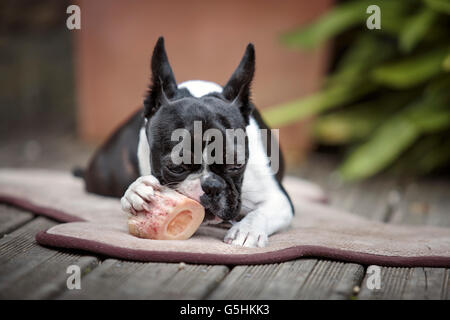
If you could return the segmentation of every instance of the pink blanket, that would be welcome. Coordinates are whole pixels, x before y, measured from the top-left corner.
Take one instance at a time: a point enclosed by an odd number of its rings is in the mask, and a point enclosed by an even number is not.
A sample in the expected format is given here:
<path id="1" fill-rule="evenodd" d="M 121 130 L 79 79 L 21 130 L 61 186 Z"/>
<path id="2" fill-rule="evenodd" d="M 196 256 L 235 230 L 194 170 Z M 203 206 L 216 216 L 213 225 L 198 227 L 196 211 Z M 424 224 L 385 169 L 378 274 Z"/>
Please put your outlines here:
<path id="1" fill-rule="evenodd" d="M 373 264 L 391 266 L 409 266 L 450 267 L 450 229 L 433 227 L 391 225 L 365 219 L 339 210 L 314 200 L 318 200 L 323 197 L 320 189 L 299 179 L 288 177 L 285 182 L 286 189 L 290 194 L 296 208 L 296 215 L 290 228 L 271 236 L 267 248 L 245 248 L 224 244 L 223 239 L 226 229 L 218 227 L 201 227 L 191 239 L 176 241 L 139 239 L 127 233 L 127 216 L 121 212 L 119 200 L 88 194 L 83 189 L 82 181 L 66 172 L 39 170 L 31 170 L 0 169 L 0 201 L 12 204 L 55 219 L 64 222 L 38 234 L 36 238 L 40 244 L 56 247 L 80 249 L 113 257 L 142 261 L 179 262 L 236 265 L 241 264 L 256 264 L 280 262 L 306 256 L 340 260 L 365 264 Z"/>

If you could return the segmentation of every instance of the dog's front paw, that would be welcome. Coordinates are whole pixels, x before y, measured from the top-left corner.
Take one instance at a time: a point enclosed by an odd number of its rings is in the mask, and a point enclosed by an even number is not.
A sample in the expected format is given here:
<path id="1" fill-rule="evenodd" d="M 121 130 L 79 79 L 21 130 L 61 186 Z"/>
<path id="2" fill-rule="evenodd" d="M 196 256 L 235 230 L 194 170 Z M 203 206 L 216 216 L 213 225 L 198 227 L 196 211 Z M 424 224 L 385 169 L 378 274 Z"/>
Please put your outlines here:
<path id="1" fill-rule="evenodd" d="M 242 223 L 245 221 L 241 221 L 233 226 L 227 233 L 224 239 L 225 243 L 239 246 L 248 247 L 265 247 L 268 242 L 268 238 L 267 233 L 252 225 L 247 223 Z"/>
<path id="2" fill-rule="evenodd" d="M 135 214 L 142 211 L 149 211 L 150 209 L 148 202 L 151 202 L 154 195 L 154 190 L 158 190 L 160 186 L 158 179 L 151 175 L 140 177 L 134 182 L 129 186 L 124 195 L 121 199 L 122 210 L 128 213 Z"/>

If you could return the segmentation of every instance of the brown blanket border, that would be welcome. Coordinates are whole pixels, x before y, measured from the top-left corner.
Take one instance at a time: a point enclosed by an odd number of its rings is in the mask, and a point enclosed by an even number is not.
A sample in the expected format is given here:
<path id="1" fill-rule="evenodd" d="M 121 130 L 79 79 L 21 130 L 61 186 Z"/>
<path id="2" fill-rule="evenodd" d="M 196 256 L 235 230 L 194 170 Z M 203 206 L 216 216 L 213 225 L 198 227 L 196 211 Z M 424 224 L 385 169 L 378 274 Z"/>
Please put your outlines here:
<path id="1" fill-rule="evenodd" d="M 21 198 L 17 198 L 12 196 L 0 194 L 0 203 L 3 203 L 11 205 L 30 211 L 34 213 L 48 217 L 61 222 L 83 222 L 87 220 L 85 220 L 79 217 L 73 216 L 52 208 L 40 206 Z"/>
<path id="2" fill-rule="evenodd" d="M 242 265 L 249 265 L 275 263 L 283 262 L 305 257 L 327 259 L 367 265 L 379 265 L 393 267 L 450 267 L 450 257 L 433 256 L 411 257 L 387 256 L 363 253 L 337 249 L 332 249 L 320 246 L 311 246 L 307 245 L 288 248 L 271 252 L 248 254 L 215 254 L 162 251 L 151 251 L 136 249 L 121 248 L 100 242 L 67 236 L 51 234 L 44 231 L 37 233 L 36 238 L 37 242 L 43 245 L 63 248 L 85 250 L 112 257 L 128 260 L 147 262 L 183 262 L 197 264 Z"/>

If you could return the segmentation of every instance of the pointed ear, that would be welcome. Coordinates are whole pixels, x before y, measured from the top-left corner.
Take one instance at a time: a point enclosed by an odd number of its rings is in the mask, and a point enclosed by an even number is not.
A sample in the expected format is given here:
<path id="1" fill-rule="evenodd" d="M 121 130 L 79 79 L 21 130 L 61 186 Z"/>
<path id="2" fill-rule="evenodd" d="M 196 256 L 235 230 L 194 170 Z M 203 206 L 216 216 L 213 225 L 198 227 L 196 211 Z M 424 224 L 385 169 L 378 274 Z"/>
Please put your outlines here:
<path id="1" fill-rule="evenodd" d="M 151 63 L 152 77 L 152 83 L 148 93 L 144 101 L 144 113 L 145 117 L 150 117 L 160 108 L 163 103 L 175 95 L 177 88 L 176 81 L 169 63 L 164 44 L 164 38 L 160 37 L 157 42 L 154 49 Z"/>
<path id="2" fill-rule="evenodd" d="M 253 107 L 250 102 L 250 88 L 254 73 L 255 67 L 255 53 L 253 44 L 249 43 L 243 57 L 239 65 L 227 83 L 224 87 L 223 92 L 224 97 L 240 108 L 242 114 L 247 124 Z"/>

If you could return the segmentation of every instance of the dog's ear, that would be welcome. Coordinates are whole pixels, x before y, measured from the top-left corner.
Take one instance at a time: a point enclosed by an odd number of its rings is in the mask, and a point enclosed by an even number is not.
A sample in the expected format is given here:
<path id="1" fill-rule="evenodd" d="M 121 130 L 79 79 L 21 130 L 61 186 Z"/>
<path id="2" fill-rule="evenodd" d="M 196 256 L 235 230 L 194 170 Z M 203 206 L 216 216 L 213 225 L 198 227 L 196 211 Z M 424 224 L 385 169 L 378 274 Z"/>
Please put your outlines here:
<path id="1" fill-rule="evenodd" d="M 176 81 L 169 63 L 164 44 L 164 38 L 160 37 L 156 44 L 153 52 L 151 64 L 152 78 L 152 83 L 144 102 L 144 114 L 147 118 L 151 116 L 160 108 L 162 104 L 175 95 L 177 88 Z"/>
<path id="2" fill-rule="evenodd" d="M 252 105 L 250 101 L 250 88 L 255 69 L 255 52 L 253 44 L 249 43 L 243 57 L 239 65 L 227 83 L 224 87 L 223 92 L 224 97 L 240 108 L 242 114 L 247 124 L 248 124 L 250 115 L 252 111 Z"/>

